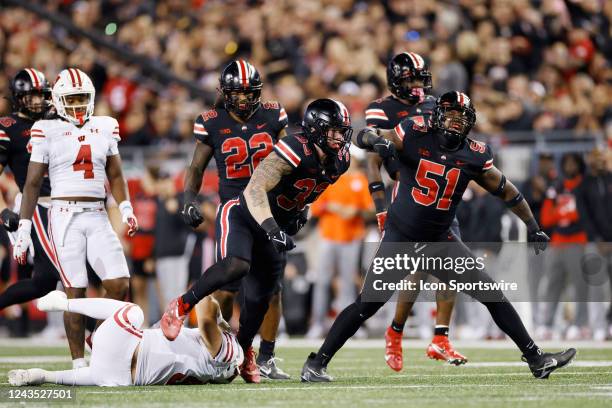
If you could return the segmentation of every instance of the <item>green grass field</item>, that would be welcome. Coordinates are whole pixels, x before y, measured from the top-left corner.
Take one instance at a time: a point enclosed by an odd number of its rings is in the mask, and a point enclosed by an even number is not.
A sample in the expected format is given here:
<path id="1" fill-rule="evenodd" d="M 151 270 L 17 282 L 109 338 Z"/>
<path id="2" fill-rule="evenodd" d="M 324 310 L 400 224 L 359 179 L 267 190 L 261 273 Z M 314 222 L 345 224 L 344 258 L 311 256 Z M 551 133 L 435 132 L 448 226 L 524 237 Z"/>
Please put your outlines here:
<path id="1" fill-rule="evenodd" d="M 174 386 L 105 388 L 97 387 L 80 387 L 76 389 L 76 401 L 65 405 L 69 406 L 128 407 L 228 407 L 232 406 L 251 407 L 265 406 L 294 407 L 375 407 L 384 406 L 405 407 L 481 407 L 485 406 L 506 407 L 612 407 L 612 349 L 579 349 L 577 358 L 572 365 L 553 374 L 549 380 L 535 380 L 524 363 L 519 365 L 519 352 L 513 349 L 460 348 L 471 360 L 466 366 L 456 367 L 426 359 L 423 347 L 410 347 L 405 354 L 405 367 L 402 373 L 394 373 L 384 364 L 382 348 L 345 348 L 337 356 L 328 370 L 337 380 L 330 384 L 300 384 L 299 371 L 307 354 L 312 348 L 285 347 L 278 350 L 277 355 L 283 358 L 282 367 L 293 376 L 292 380 L 281 382 L 267 382 L 258 385 L 246 384 L 239 378 L 229 385 Z M 66 349 L 57 347 L 20 347 L 12 346 L 0 346 L 0 391 L 4 396 L 8 388 L 7 373 L 10 369 L 37 367 L 48 369 L 68 369 L 69 365 Z M 63 405 L 60 403 L 25 403 L 29 406 Z M 0 405 L 18 406 L 4 399 Z"/>

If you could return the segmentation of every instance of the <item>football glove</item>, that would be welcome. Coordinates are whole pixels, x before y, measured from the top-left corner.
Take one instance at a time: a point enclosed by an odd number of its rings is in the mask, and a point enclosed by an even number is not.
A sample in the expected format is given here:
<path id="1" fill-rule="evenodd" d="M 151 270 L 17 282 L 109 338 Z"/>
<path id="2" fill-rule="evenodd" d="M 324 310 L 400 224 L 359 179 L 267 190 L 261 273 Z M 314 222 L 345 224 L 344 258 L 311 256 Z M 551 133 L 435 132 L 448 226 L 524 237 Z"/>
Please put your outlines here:
<path id="1" fill-rule="evenodd" d="M 544 251 L 547 247 L 548 243 L 550 239 L 546 233 L 540 229 L 536 230 L 538 231 L 533 231 L 528 233 L 528 242 L 534 243 L 534 248 L 536 255 Z"/>
<path id="2" fill-rule="evenodd" d="M 119 209 L 121 213 L 122 218 L 122 222 L 128 225 L 128 230 L 127 232 L 130 237 L 134 236 L 138 229 L 138 225 L 137 220 L 133 212 L 132 204 L 126 200 L 119 204 Z"/>
<path id="3" fill-rule="evenodd" d="M 31 233 L 32 221 L 30 220 L 23 219 L 19 221 L 19 224 L 13 250 L 13 258 L 21 265 L 25 265 L 27 261 L 27 255 L 29 251 L 33 258 L 34 256 L 34 250 L 33 243 L 31 237 Z"/>
<path id="4" fill-rule="evenodd" d="M 204 220 L 204 218 L 201 212 L 199 207 L 196 202 L 189 202 L 184 204 L 183 208 L 181 211 L 181 216 L 185 224 L 193 228 L 197 228 Z"/>
<path id="5" fill-rule="evenodd" d="M 4 227 L 8 232 L 12 232 L 17 231 L 19 224 L 19 215 L 8 208 L 5 208 L 0 214 L 0 218 Z"/>

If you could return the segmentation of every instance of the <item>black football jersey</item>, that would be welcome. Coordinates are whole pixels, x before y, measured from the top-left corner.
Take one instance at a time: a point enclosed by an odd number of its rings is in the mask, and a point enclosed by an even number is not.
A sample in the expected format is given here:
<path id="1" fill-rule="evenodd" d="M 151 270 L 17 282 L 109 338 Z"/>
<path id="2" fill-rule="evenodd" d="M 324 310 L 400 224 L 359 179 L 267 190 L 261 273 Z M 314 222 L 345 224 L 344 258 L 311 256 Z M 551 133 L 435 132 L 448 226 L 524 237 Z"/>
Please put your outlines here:
<path id="1" fill-rule="evenodd" d="M 281 229 L 285 229 L 306 206 L 316 200 L 325 189 L 336 181 L 350 166 L 350 155 L 347 149 L 333 157 L 327 157 L 324 163 L 321 162 L 315 149 L 302 134 L 294 134 L 281 139 L 274 147 L 274 152 L 290 164 L 293 170 L 290 174 L 283 176 L 275 188 L 268 193 L 268 198 L 273 216 Z"/>
<path id="2" fill-rule="evenodd" d="M 451 152 L 442 149 L 432 128 L 407 119 L 395 127 L 396 134 L 403 142 L 403 149 L 397 153 L 400 164 L 400 178 L 395 199 L 388 210 L 388 216 L 392 221 L 405 235 L 419 241 L 434 240 L 449 228 L 455 216 L 457 207 L 469 182 L 494 166 L 490 146 L 468 138 L 459 150 Z"/>
<path id="3" fill-rule="evenodd" d="M 403 120 L 409 118 L 420 123 L 427 123 L 435 107 L 436 99 L 430 95 L 426 95 L 422 103 L 414 105 L 408 105 L 403 103 L 393 96 L 389 96 L 375 100 L 368 105 L 365 112 L 367 126 L 376 127 L 382 129 L 392 129 Z"/>
<path id="4" fill-rule="evenodd" d="M 246 123 L 241 123 L 232 118 L 229 113 L 223 108 L 206 111 L 198 116 L 194 124 L 193 134 L 196 139 L 214 148 L 214 156 L 219 176 L 219 193 L 222 203 L 237 196 L 245 188 L 254 170 L 261 161 L 271 152 L 274 145 L 279 139 L 278 134 L 288 125 L 287 115 L 283 107 L 277 102 L 263 102 L 257 110 Z"/>
<path id="5" fill-rule="evenodd" d="M 34 121 L 21 117 L 13 113 L 8 116 L 0 118 L 0 164 L 6 167 L 8 165 L 14 175 L 17 185 L 22 193 L 26 180 L 28 167 L 31 153 L 30 136 L 30 131 Z M 51 196 L 51 188 L 49 178 L 45 175 L 40 191 L 40 197 Z"/>

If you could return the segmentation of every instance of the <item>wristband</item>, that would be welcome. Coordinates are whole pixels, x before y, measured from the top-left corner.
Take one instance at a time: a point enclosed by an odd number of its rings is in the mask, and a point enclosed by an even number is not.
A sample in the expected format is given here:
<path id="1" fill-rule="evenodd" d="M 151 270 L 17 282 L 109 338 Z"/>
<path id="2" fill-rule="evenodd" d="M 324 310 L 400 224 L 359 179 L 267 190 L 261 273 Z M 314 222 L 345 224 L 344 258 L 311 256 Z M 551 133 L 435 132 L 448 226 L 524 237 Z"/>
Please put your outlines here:
<path id="1" fill-rule="evenodd" d="M 379 191 L 385 192 L 385 187 L 383 182 L 379 181 L 376 181 L 369 184 L 369 192 L 372 193 Z"/>
<path id="2" fill-rule="evenodd" d="M 29 232 L 31 232 L 32 222 L 31 220 L 27 219 L 20 219 L 19 224 L 19 230 L 23 230 Z"/>
<path id="3" fill-rule="evenodd" d="M 126 201 L 122 201 L 119 205 L 119 209 L 122 216 L 131 215 L 133 214 L 133 208 L 130 201 L 128 200 L 124 200 Z"/>
<path id="4" fill-rule="evenodd" d="M 515 197 L 505 202 L 506 207 L 511 208 L 512 208 L 519 204 L 524 199 L 523 195 L 519 192 Z"/>
<path id="5" fill-rule="evenodd" d="M 270 217 L 263 221 L 261 224 L 262 229 L 269 235 L 271 235 L 281 230 L 280 229 L 280 228 L 273 217 Z"/>
<path id="6" fill-rule="evenodd" d="M 538 224 L 534 218 L 531 218 L 525 223 L 527 227 L 528 231 L 529 234 L 536 232 L 540 230 L 540 228 Z"/>

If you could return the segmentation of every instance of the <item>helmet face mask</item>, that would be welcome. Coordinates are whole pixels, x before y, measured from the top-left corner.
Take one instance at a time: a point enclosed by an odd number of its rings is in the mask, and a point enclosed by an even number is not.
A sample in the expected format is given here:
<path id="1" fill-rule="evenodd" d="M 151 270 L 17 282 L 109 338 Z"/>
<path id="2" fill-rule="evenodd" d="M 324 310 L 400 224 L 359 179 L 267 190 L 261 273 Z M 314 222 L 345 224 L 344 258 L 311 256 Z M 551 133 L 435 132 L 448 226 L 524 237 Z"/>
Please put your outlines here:
<path id="1" fill-rule="evenodd" d="M 225 109 L 243 120 L 249 119 L 260 106 L 261 102 L 261 90 L 263 86 L 259 72 L 249 62 L 242 60 L 238 60 L 232 62 L 226 66 L 222 72 L 219 80 L 220 86 L 219 91 L 222 95 Z"/>
<path id="2" fill-rule="evenodd" d="M 95 95 L 95 89 L 89 77 L 79 69 L 69 68 L 60 72 L 53 88 L 52 99 L 58 115 L 68 121 L 78 126 L 82 126 L 89 118 L 93 114 Z"/>
<path id="3" fill-rule="evenodd" d="M 395 56 L 389 63 L 387 69 L 387 81 L 388 87 L 392 94 L 398 98 L 405 100 L 412 104 L 420 103 L 424 97 L 432 88 L 432 76 L 423 58 L 419 55 L 415 53 L 402 53 Z"/>
<path id="4" fill-rule="evenodd" d="M 342 154 L 349 148 L 353 131 L 348 110 L 341 102 L 329 99 L 319 99 L 310 103 L 307 108 L 302 123 L 302 128 L 304 133 L 311 142 L 323 150 L 324 153 L 333 155 Z"/>
<path id="5" fill-rule="evenodd" d="M 12 93 L 12 98 L 13 110 L 22 114 L 34 120 L 40 119 L 47 113 L 51 106 L 51 89 L 46 79 L 42 73 L 32 68 L 25 68 L 17 73 L 11 82 L 10 86 Z"/>
<path id="6" fill-rule="evenodd" d="M 460 148 L 476 121 L 476 112 L 469 97 L 463 93 L 454 91 L 445 93 L 438 98 L 432 116 L 432 124 L 440 137 L 441 146 L 447 150 L 456 150 Z"/>

